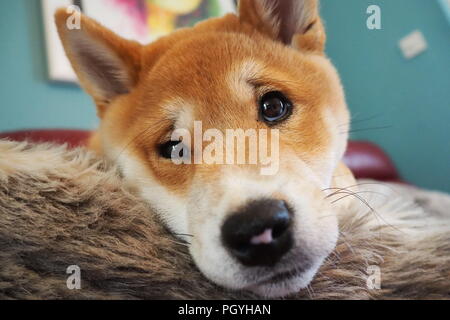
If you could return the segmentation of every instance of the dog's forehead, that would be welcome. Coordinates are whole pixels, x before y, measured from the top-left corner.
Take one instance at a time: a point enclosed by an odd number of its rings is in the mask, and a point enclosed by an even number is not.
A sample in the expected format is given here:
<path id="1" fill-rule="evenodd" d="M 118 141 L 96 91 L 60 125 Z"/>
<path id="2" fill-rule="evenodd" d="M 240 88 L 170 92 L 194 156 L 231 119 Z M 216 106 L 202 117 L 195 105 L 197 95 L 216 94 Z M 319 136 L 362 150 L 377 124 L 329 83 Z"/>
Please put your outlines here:
<path id="1" fill-rule="evenodd" d="M 196 121 L 201 121 L 204 128 L 210 128 L 225 129 L 237 127 L 254 127 L 254 120 L 257 120 L 257 109 L 255 105 L 255 88 L 251 82 L 258 70 L 262 70 L 262 67 L 252 60 L 241 60 L 243 61 L 237 62 L 212 83 L 204 83 L 200 85 L 201 81 L 194 81 L 199 85 L 195 88 L 188 86 L 168 95 L 164 101 L 160 106 L 161 110 L 161 116 L 170 121 L 174 129 L 187 129 L 192 130 Z"/>
<path id="2" fill-rule="evenodd" d="M 258 37 L 256 39 L 244 34 L 220 32 L 193 33 L 195 29 L 179 34 L 175 33 L 161 43 L 151 44 L 147 59 L 151 59 L 154 52 L 165 51 L 159 54 L 158 60 L 147 72 L 145 84 L 146 94 L 152 105 L 157 105 L 164 120 L 170 120 L 175 128 L 192 128 L 194 120 L 202 120 L 206 126 L 210 125 L 235 127 L 239 124 L 245 127 L 244 119 L 256 119 L 258 115 L 255 106 L 256 93 L 255 84 L 274 90 L 284 91 L 291 94 L 293 99 L 305 92 L 304 96 L 313 96 L 318 83 L 323 84 L 327 81 L 322 78 L 323 73 L 319 64 L 313 62 L 309 56 L 277 43 Z M 225 123 L 228 119 L 232 123 Z"/>
<path id="3" fill-rule="evenodd" d="M 252 98 L 252 92 L 248 81 L 253 78 L 256 73 L 264 68 L 257 61 L 257 57 L 252 54 L 252 41 L 243 36 L 211 33 L 199 36 L 189 37 L 183 40 L 179 39 L 159 57 L 157 62 L 146 73 L 146 78 L 143 85 L 147 100 L 158 106 L 161 111 L 161 115 L 175 123 L 175 127 L 184 127 L 200 116 L 197 114 L 207 111 L 211 117 L 217 117 L 222 113 L 227 111 L 231 104 L 238 102 L 244 98 Z M 150 50 L 148 59 L 152 58 L 153 51 Z M 245 39 L 246 45 L 239 44 Z M 201 118 L 206 118 L 204 113 Z"/>

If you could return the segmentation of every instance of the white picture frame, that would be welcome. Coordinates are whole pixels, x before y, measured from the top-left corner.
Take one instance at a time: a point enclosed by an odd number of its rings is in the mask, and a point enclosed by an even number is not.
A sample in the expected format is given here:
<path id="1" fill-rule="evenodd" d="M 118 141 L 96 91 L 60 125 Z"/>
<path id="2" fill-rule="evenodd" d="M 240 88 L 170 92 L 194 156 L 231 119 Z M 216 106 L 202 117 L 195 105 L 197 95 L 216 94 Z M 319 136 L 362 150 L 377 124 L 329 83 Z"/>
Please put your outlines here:
<path id="1" fill-rule="evenodd" d="M 129 24 L 123 23 L 124 18 L 119 9 L 110 5 L 106 5 L 106 1 L 115 1 L 113 0 L 81 0 L 77 1 L 69 0 L 42 0 L 42 7 L 47 55 L 48 75 L 50 81 L 77 83 L 77 78 L 66 56 L 55 26 L 53 16 L 56 9 L 73 5 L 80 5 L 83 12 L 87 15 L 93 18 L 120 35 L 125 38 L 139 41 L 144 44 L 149 43 L 157 38 L 157 36 L 145 35 L 139 37 L 134 33 Z M 235 0 L 200 0 L 203 1 L 216 1 L 219 6 L 220 15 L 236 11 Z M 195 0 L 179 0 L 182 1 L 197 1 Z"/>
<path id="2" fill-rule="evenodd" d="M 44 27 L 47 59 L 48 78 L 53 81 L 70 82 L 76 82 L 77 78 L 67 58 L 57 32 L 53 16 L 56 9 L 63 7 L 67 7 L 73 4 L 73 0 L 42 0 L 42 7 Z"/>

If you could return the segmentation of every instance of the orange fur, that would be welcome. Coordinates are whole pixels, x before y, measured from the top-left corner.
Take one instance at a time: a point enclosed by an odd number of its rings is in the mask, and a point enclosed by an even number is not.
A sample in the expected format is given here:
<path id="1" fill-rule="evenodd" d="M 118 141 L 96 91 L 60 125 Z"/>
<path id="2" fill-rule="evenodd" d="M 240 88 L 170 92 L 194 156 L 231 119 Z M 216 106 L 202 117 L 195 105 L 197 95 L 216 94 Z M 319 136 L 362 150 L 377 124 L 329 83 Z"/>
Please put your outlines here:
<path id="1" fill-rule="evenodd" d="M 257 79 L 249 79 L 273 85 L 288 92 L 293 100 L 302 105 L 302 116 L 298 115 L 298 121 L 293 120 L 286 129 L 285 144 L 296 148 L 299 153 L 314 157 L 326 148 L 330 133 L 320 118 L 320 108 L 339 106 L 344 104 L 335 80 L 330 78 L 326 68 L 308 57 L 308 52 L 301 54 L 294 50 L 273 41 L 240 20 L 234 15 L 228 15 L 222 18 L 209 20 L 198 25 L 194 28 L 180 30 L 145 47 L 140 47 L 134 42 L 123 40 L 87 17 L 82 18 L 82 30 L 115 48 L 127 63 L 127 68 L 136 84 L 132 92 L 113 101 L 107 101 L 97 96 L 91 84 L 86 81 L 81 72 L 77 72 L 82 85 L 94 98 L 103 122 L 101 130 L 108 131 L 108 136 L 119 145 L 136 153 L 145 161 L 150 161 L 149 166 L 154 174 L 169 186 L 175 189 L 186 189 L 182 182 L 189 180 L 185 177 L 191 171 L 178 168 L 173 169 L 151 156 L 156 146 L 169 131 L 171 124 L 166 118 L 161 107 L 164 103 L 181 96 L 196 106 L 195 119 L 202 120 L 204 125 L 209 124 L 209 128 L 264 128 L 264 124 L 254 123 L 257 118 L 256 109 L 243 108 L 244 104 L 253 101 L 237 101 L 219 79 L 226 78 L 229 66 L 247 60 L 260 62 L 262 67 Z M 56 20 L 63 42 L 67 42 L 65 23 L 68 16 L 64 9 L 56 13 Z M 346 121 L 347 115 L 345 109 L 335 109 L 336 117 L 341 119 L 343 125 Z M 69 57 L 73 64 L 75 70 L 79 70 L 76 60 L 72 55 L 70 47 L 65 44 Z M 309 41 L 309 34 L 296 40 L 306 43 L 308 48 L 312 46 Z M 247 4 L 243 1 L 243 10 L 250 11 Z M 205 69 L 212 78 L 203 78 Z M 210 92 L 214 92 L 214 96 L 210 96 Z M 97 142 L 95 149 L 99 149 Z"/>
<path id="2" fill-rule="evenodd" d="M 204 130 L 214 128 L 223 131 L 227 129 L 268 129 L 267 125 L 258 119 L 258 100 L 262 92 L 268 89 L 282 91 L 295 105 L 292 116 L 276 127 L 280 132 L 280 146 L 281 164 L 279 177 L 273 178 L 273 182 L 284 177 L 298 181 L 298 192 L 308 198 L 314 210 L 325 213 L 330 204 L 323 201 L 322 187 L 328 183 L 334 170 L 336 176 L 342 177 L 341 170 L 346 170 L 339 163 L 346 147 L 349 116 L 342 87 L 337 73 L 324 54 L 325 32 L 314 0 L 298 1 L 303 5 L 297 7 L 294 1 L 289 2 L 292 10 L 298 10 L 301 17 L 297 20 L 279 21 L 270 16 L 270 10 L 256 0 L 240 0 L 240 15 L 232 14 L 200 23 L 193 28 L 183 29 L 146 46 L 122 39 L 87 17 L 82 17 L 81 30 L 67 30 L 65 22 L 69 16 L 63 9 L 56 12 L 56 21 L 63 44 L 84 89 L 94 97 L 102 125 L 91 141 L 91 147 L 113 160 L 118 160 L 124 153 L 135 160 L 123 170 L 133 171 L 132 187 L 138 189 L 151 180 L 163 187 L 180 206 L 199 201 L 191 199 L 192 195 L 208 189 L 209 205 L 216 207 L 227 192 L 219 182 L 226 178 L 227 172 L 240 170 L 256 181 L 270 182 L 269 178 L 255 178 L 256 166 L 189 165 L 174 165 L 170 160 L 162 159 L 158 153 L 158 146 L 168 140 L 178 118 L 188 113 L 194 120 L 201 120 Z M 243 204 L 243 194 L 237 191 L 226 198 L 229 211 Z M 189 226 L 206 224 L 208 217 L 188 214 Z M 338 183 L 353 185 L 353 177 L 347 173 Z M 271 195 L 281 200 L 288 196 L 275 190 Z M 103 62 L 106 78 L 98 75 Z M 313 182 L 310 172 L 322 183 Z M 156 192 L 154 184 L 146 188 Z M 271 8 L 282 12 L 287 8 Z"/>

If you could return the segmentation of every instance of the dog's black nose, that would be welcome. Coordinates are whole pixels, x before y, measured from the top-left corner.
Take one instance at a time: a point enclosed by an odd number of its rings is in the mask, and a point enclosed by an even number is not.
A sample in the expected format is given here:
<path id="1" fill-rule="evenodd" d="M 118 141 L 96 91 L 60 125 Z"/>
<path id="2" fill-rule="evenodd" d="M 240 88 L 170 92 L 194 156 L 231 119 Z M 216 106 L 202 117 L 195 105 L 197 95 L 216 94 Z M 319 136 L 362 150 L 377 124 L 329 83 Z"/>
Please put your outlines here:
<path id="1" fill-rule="evenodd" d="M 222 239 L 223 243 L 231 253 L 235 257 L 246 266 L 273 266 L 291 249 L 293 240 L 292 237 L 291 225 L 292 221 L 291 214 L 285 202 L 280 200 L 271 200 L 269 199 L 250 202 L 243 208 L 229 217 L 225 222 L 222 228 Z"/>

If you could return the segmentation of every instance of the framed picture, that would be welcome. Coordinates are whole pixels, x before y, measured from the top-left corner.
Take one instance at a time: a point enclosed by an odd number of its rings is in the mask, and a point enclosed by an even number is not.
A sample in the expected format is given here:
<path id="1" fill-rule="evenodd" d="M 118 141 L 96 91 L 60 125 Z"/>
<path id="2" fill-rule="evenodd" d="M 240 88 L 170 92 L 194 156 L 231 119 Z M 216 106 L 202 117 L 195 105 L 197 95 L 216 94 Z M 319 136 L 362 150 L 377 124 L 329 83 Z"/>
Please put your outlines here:
<path id="1" fill-rule="evenodd" d="M 53 81 L 76 82 L 76 77 L 65 54 L 54 24 L 53 14 L 57 8 L 66 7 L 76 5 L 87 15 L 93 18 L 123 37 L 128 39 L 135 40 L 143 44 L 147 44 L 179 28 L 191 26 L 200 21 L 212 17 L 221 16 L 236 10 L 235 0 L 77 0 L 42 0 L 42 5 L 44 18 L 49 79 Z"/>

